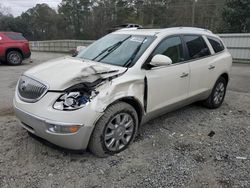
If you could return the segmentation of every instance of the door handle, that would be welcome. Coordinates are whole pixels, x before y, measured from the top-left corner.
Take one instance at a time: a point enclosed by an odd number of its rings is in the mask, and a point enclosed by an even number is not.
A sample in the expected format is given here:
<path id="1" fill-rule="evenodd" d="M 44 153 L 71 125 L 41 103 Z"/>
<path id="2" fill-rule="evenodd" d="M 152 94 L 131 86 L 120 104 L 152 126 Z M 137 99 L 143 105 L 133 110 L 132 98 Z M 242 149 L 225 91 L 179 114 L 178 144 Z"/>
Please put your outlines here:
<path id="1" fill-rule="evenodd" d="M 215 66 L 214 65 L 210 65 L 208 69 L 210 70 L 215 69 Z"/>
<path id="2" fill-rule="evenodd" d="M 184 78 L 186 77 L 190 74 L 188 73 L 184 73 L 186 72 L 182 73 L 183 74 L 179 77 Z"/>

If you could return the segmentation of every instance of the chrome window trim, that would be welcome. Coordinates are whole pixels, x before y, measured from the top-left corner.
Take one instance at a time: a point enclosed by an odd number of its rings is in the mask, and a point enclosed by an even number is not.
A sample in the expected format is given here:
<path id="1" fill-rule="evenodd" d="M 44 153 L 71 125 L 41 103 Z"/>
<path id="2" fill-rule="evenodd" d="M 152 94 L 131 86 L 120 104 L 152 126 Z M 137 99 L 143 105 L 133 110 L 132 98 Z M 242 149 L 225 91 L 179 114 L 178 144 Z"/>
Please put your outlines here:
<path id="1" fill-rule="evenodd" d="M 165 68 L 173 66 L 181 65 L 182 64 L 194 62 L 200 60 L 211 57 L 216 56 L 223 53 L 227 52 L 227 49 L 224 44 L 225 43 L 222 43 L 224 46 L 225 47 L 223 51 L 221 51 L 217 53 L 211 53 L 211 49 L 209 48 L 211 54 L 209 55 L 194 59 L 190 59 L 188 60 L 182 61 L 178 63 L 173 64 L 165 66 L 154 67 L 150 69 L 147 69 L 144 67 L 147 62 L 147 61 L 150 56 L 162 41 L 170 37 L 186 35 L 198 35 L 202 37 L 208 37 L 211 35 L 194 34 L 180 33 L 182 34 L 177 34 L 169 35 L 161 40 L 156 46 L 150 53 L 143 64 L 142 63 L 141 70 L 148 70 L 146 71 L 158 69 Z M 206 42 L 205 39 L 204 42 Z M 214 38 L 216 38 L 215 36 Z M 185 49 L 184 50 L 185 52 Z"/>
<path id="2" fill-rule="evenodd" d="M 153 70 L 161 68 L 165 68 L 173 66 L 181 65 L 182 64 L 194 62 L 200 60 L 211 57 L 216 56 L 220 54 L 226 52 L 224 51 L 226 50 L 222 51 L 218 53 L 213 54 L 206 56 L 200 58 L 194 59 L 183 61 L 182 62 L 169 65 L 165 66 L 154 67 L 148 70 Z"/>

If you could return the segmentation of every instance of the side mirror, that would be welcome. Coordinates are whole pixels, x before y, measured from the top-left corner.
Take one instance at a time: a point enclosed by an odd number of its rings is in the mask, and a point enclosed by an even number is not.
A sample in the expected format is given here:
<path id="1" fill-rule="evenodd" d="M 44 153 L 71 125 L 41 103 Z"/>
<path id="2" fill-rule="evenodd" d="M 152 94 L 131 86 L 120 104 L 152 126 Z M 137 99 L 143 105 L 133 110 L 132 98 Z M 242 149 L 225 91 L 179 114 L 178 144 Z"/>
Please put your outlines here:
<path id="1" fill-rule="evenodd" d="M 151 61 L 150 64 L 151 65 L 154 67 L 161 66 L 165 66 L 170 65 L 172 64 L 172 60 L 168 57 L 164 55 L 158 54 L 154 56 Z"/>

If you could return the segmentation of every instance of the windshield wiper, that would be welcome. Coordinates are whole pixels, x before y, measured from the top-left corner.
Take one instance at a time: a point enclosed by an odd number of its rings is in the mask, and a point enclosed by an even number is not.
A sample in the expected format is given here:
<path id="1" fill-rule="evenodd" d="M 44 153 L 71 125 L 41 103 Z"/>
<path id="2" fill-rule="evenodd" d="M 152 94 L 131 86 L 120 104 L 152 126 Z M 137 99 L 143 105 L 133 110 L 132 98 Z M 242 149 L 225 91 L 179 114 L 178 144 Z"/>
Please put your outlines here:
<path id="1" fill-rule="evenodd" d="M 143 44 L 146 39 L 146 38 L 145 36 L 142 42 L 141 42 L 135 50 L 133 54 L 131 56 L 126 62 L 123 66 L 124 67 L 130 67 L 131 64 L 140 50 Z"/>
<path id="2" fill-rule="evenodd" d="M 116 43 L 111 46 L 108 47 L 102 51 L 101 52 L 101 53 L 96 56 L 96 57 L 92 59 L 94 61 L 95 60 L 106 52 L 108 52 L 105 56 L 100 59 L 99 61 L 105 58 L 106 57 L 120 46 L 127 40 L 132 36 L 130 34 L 130 36 L 121 41 L 120 41 Z"/>

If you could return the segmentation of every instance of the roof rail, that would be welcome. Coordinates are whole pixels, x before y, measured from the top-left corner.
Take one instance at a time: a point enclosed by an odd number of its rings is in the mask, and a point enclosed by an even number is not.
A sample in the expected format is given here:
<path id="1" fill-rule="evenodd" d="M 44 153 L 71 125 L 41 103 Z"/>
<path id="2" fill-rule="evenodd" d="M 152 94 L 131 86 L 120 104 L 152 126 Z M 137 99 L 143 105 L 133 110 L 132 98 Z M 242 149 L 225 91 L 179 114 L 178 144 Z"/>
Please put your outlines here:
<path id="1" fill-rule="evenodd" d="M 213 33 L 213 32 L 207 29 L 195 27 L 179 27 L 179 29 L 193 29 L 201 31 L 204 31 L 209 33 Z"/>
<path id="2" fill-rule="evenodd" d="M 207 29 L 200 28 L 194 27 L 172 27 L 163 29 L 164 30 L 177 29 L 193 29 L 194 30 L 207 32 L 212 34 L 213 32 Z"/>

